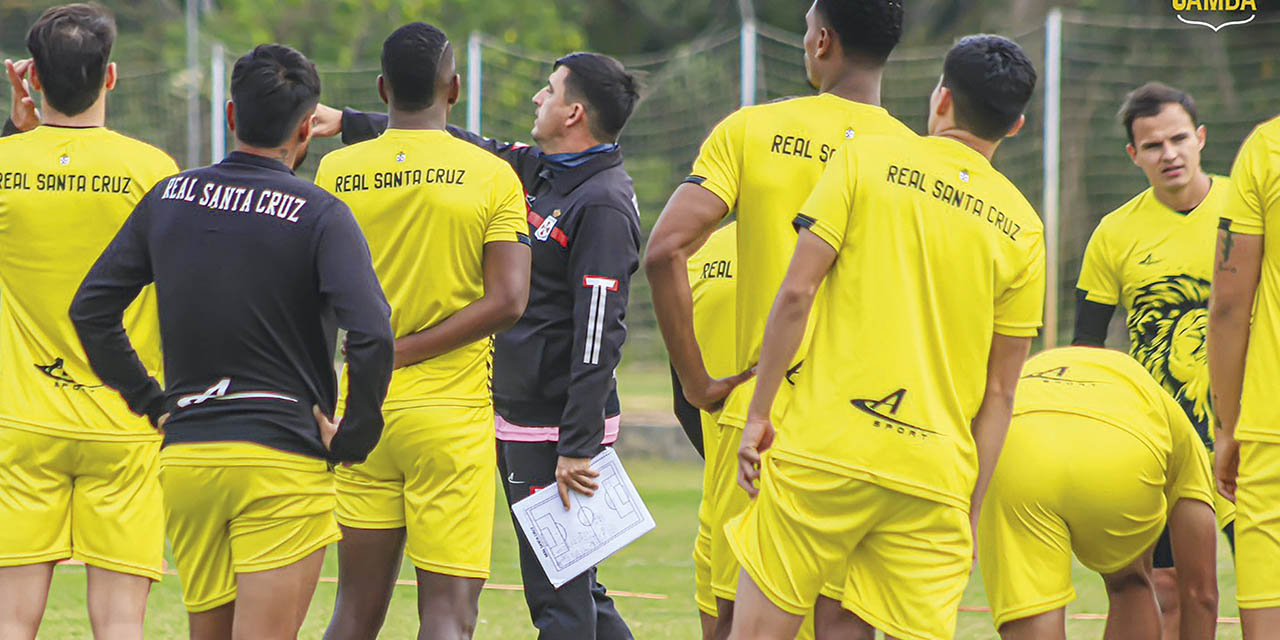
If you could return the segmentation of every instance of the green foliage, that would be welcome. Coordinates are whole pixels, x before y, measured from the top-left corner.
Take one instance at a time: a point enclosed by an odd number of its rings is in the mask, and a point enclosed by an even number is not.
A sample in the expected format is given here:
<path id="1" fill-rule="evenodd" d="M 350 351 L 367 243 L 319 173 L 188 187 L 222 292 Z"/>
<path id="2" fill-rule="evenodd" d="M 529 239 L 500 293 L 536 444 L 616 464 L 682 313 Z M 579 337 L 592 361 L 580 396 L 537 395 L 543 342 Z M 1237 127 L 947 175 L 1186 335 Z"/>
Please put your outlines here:
<path id="1" fill-rule="evenodd" d="M 214 11 L 206 17 L 207 34 L 227 43 L 229 51 L 240 52 L 258 43 L 275 41 L 291 45 L 306 53 L 323 66 L 342 68 L 365 66 L 378 59 L 383 38 L 399 25 L 416 20 L 427 21 L 444 29 L 459 47 L 473 29 L 492 34 L 509 43 L 519 41 L 522 46 L 540 50 L 567 51 L 585 47 L 586 41 L 572 13 L 548 2 L 477 2 L 466 0 L 285 0 L 269 3 L 252 0 L 219 0 Z"/>

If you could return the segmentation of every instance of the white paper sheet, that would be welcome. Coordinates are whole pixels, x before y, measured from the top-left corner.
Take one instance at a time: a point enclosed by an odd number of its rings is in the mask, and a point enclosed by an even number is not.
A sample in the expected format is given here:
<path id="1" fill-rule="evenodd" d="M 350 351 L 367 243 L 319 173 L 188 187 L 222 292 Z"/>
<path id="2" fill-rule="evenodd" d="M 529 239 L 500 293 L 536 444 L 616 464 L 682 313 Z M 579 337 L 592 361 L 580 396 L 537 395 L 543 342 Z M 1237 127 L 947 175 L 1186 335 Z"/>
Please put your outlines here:
<path id="1" fill-rule="evenodd" d="M 570 491 L 571 509 L 564 509 L 555 484 L 543 488 L 512 506 L 517 519 L 551 583 L 557 588 L 655 528 L 655 523 L 612 448 L 608 448 L 591 460 L 591 468 L 599 472 L 599 488 L 592 497 Z"/>

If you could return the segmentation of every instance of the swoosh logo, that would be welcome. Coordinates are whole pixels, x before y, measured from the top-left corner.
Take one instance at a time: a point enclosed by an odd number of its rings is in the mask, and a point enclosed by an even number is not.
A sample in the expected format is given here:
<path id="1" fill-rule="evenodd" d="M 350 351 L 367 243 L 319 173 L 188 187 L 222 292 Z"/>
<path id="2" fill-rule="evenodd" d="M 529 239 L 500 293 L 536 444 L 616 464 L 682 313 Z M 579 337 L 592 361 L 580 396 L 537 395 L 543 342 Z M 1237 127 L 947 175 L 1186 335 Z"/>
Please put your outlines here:
<path id="1" fill-rule="evenodd" d="M 890 423 L 917 431 L 937 435 L 941 435 L 940 433 L 910 424 L 889 416 L 880 413 L 869 405 L 877 401 L 862 399 L 854 399 L 850 401 L 853 406 L 863 412 Z"/>
<path id="2" fill-rule="evenodd" d="M 1247 19 L 1227 22 L 1217 26 L 1211 24 L 1206 22 L 1195 20 L 1189 20 L 1178 14 L 1175 16 L 1182 22 L 1189 25 L 1203 26 L 1209 28 L 1215 32 L 1217 32 L 1226 27 L 1246 24 L 1251 22 L 1257 17 L 1256 14 L 1252 15 Z"/>

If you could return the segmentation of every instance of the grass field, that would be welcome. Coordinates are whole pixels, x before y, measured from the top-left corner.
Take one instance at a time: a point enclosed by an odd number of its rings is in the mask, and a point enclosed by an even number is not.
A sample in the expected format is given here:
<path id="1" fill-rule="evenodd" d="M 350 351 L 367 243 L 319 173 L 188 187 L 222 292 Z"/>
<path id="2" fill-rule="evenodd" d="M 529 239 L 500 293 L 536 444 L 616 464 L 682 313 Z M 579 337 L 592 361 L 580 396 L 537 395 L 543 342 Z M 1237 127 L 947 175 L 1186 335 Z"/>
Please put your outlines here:
<path id="1" fill-rule="evenodd" d="M 692 597 L 692 565 L 689 552 L 696 527 L 696 509 L 699 498 L 700 467 L 689 463 L 670 463 L 654 460 L 624 461 L 659 525 L 656 530 L 605 562 L 599 573 L 610 590 L 659 595 L 662 599 L 619 597 L 617 603 L 638 639 L 694 640 L 700 636 Z M 65 566 L 57 568 L 48 610 L 39 638 L 50 640 L 72 640 L 91 637 L 84 606 L 85 575 L 82 567 Z M 520 592 L 486 588 L 481 601 L 477 640 L 527 640 L 535 638 Z M 167 576 L 152 592 L 147 621 L 147 638 L 183 638 L 186 634 L 186 617 L 182 605 L 177 577 Z M 503 504 L 494 530 L 493 585 L 516 585 L 520 583 L 514 536 Z M 417 626 L 413 586 L 398 588 L 382 638 L 405 639 L 414 637 Z M 1106 598 L 1100 579 L 1077 566 L 1075 585 L 1080 598 L 1068 608 L 1071 614 L 1105 614 Z M 335 584 L 321 582 L 301 637 L 319 639 L 332 611 Z M 957 639 L 994 638 L 989 614 L 963 611 L 959 617 Z M 1220 552 L 1221 611 L 1223 616 L 1237 617 L 1230 559 Z M 1100 620 L 1072 620 L 1067 634 L 1072 638 L 1100 638 L 1104 622 Z M 981 607 L 986 604 L 976 575 L 962 601 L 965 607 Z M 1238 624 L 1222 624 L 1219 639 L 1240 638 Z M 336 550 L 330 548 L 323 576 L 336 577 Z M 401 578 L 412 579 L 413 569 L 406 562 Z"/>

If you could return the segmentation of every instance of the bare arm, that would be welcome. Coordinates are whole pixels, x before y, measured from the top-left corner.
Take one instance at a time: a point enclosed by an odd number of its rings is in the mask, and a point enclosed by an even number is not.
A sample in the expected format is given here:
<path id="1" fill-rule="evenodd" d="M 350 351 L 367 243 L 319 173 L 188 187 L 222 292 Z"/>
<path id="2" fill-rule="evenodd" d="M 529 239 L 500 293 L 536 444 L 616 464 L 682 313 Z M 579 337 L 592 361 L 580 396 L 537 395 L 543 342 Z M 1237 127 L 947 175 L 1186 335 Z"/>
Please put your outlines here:
<path id="1" fill-rule="evenodd" d="M 397 339 L 395 345 L 395 364 L 397 368 L 412 365 L 449 352 L 509 328 L 523 315 L 528 300 L 531 255 L 530 248 L 521 242 L 489 242 L 484 247 L 484 295 L 432 327 Z"/>
<path id="2" fill-rule="evenodd" d="M 673 366 L 683 386 L 685 396 L 693 406 L 712 411 L 745 376 L 716 380 L 709 376 L 693 331 L 692 298 L 687 269 L 688 259 L 702 244 L 728 212 L 725 203 L 708 189 L 692 183 L 683 183 L 673 193 L 651 233 L 645 257 L 645 269 L 650 285 L 657 320 Z"/>
<path id="3" fill-rule="evenodd" d="M 985 393 L 977 413 L 970 424 L 978 455 L 978 475 L 971 498 L 970 519 L 976 523 L 988 487 L 1004 443 L 1011 419 L 1016 388 L 1023 364 L 1029 352 L 1032 338 L 1006 336 L 994 333 L 988 359 Z"/>
<path id="4" fill-rule="evenodd" d="M 1219 492 L 1234 501 L 1236 473 L 1238 468 L 1238 447 L 1234 434 L 1239 415 L 1246 354 L 1251 330 L 1250 324 L 1252 309 L 1260 275 L 1263 250 L 1263 236 L 1237 234 L 1226 227 L 1219 230 L 1213 281 L 1209 305 L 1209 320 L 1207 342 L 1212 402 L 1216 421 L 1215 472 Z"/>
<path id="5" fill-rule="evenodd" d="M 758 491 L 753 484 L 759 476 L 760 454 L 771 446 L 773 435 L 770 414 L 775 396 L 803 339 L 812 305 L 819 287 L 837 258 L 836 250 L 812 232 L 802 228 L 790 266 L 772 307 L 763 339 L 760 362 L 756 370 L 758 377 L 739 451 L 739 483 L 753 498 Z"/>
<path id="6" fill-rule="evenodd" d="M 1216 568 L 1216 552 L 1217 532 L 1215 515 L 1212 506 L 1199 500 L 1183 498 L 1176 502 L 1171 512 L 1169 522 L 1172 552 L 1177 570 L 1177 581 L 1180 605 L 1180 640 L 1208 640 L 1215 637 L 1218 609 L 1218 594 Z"/>

